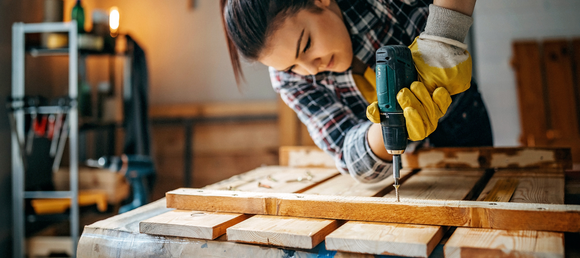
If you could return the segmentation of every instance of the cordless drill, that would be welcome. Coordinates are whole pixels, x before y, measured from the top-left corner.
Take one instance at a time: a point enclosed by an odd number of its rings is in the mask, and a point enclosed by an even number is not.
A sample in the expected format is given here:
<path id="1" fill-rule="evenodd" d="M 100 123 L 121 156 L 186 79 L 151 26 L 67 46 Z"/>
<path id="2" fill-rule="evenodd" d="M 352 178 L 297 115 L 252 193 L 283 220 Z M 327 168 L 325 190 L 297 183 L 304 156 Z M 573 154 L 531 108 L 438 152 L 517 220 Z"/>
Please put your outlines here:
<path id="1" fill-rule="evenodd" d="M 407 146 L 407 133 L 405 120 L 402 109 L 398 103 L 396 98 L 397 94 L 402 88 L 410 86 L 412 82 L 417 80 L 417 72 L 414 65 L 410 49 L 401 45 L 394 45 L 390 46 L 384 46 L 376 51 L 376 81 L 378 104 L 380 115 L 384 145 L 389 154 L 393 155 L 393 174 L 395 191 L 397 202 L 399 202 L 399 191 L 398 193 L 400 175 L 401 161 L 400 155 L 404 152 Z"/>

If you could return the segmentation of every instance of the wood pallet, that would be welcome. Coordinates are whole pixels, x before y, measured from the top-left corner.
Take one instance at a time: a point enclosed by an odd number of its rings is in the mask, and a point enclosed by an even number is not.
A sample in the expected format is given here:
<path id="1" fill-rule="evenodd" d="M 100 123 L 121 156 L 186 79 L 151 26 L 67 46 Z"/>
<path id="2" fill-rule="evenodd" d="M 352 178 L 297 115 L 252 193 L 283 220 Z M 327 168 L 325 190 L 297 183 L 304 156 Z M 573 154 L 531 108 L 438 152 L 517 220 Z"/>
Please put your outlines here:
<path id="1" fill-rule="evenodd" d="M 284 153 L 304 152 L 304 149 L 286 149 L 281 152 L 281 164 L 291 166 L 263 167 L 200 189 L 178 189 L 167 194 L 167 207 L 178 209 L 141 221 L 140 232 L 155 235 L 187 237 L 211 240 L 216 239 L 290 248 L 311 249 L 324 241 L 327 250 L 368 254 L 384 254 L 417 257 L 427 257 L 442 240 L 446 232 L 455 231 L 444 246 L 445 256 L 450 257 L 472 257 L 505 254 L 529 257 L 564 257 L 564 232 L 580 232 L 580 205 L 564 205 L 564 168 L 571 167 L 569 150 L 549 148 L 473 148 L 469 149 L 436 149 L 419 152 L 404 159 L 406 169 L 402 172 L 401 203 L 394 203 L 391 177 L 374 184 L 361 184 L 331 168 L 312 168 L 303 163 L 329 164 L 324 161 L 307 159 L 293 159 Z M 506 180 L 517 180 L 517 186 L 510 193 L 494 192 L 494 186 Z M 486 202 L 484 198 L 499 194 L 510 203 Z M 309 148 L 306 152 L 321 155 Z"/>

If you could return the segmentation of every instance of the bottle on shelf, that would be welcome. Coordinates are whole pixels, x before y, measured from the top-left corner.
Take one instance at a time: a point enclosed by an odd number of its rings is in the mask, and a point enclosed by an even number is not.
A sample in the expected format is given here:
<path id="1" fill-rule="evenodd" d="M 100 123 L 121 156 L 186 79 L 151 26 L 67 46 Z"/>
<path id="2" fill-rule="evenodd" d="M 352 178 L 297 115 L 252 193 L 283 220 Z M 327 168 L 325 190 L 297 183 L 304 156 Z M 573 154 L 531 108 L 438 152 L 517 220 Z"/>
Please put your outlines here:
<path id="1" fill-rule="evenodd" d="M 77 23 L 78 33 L 83 33 L 85 32 L 84 28 L 85 18 L 84 10 L 81 4 L 81 0 L 77 0 L 75 5 L 72 10 L 71 18 L 72 20 L 76 20 Z"/>

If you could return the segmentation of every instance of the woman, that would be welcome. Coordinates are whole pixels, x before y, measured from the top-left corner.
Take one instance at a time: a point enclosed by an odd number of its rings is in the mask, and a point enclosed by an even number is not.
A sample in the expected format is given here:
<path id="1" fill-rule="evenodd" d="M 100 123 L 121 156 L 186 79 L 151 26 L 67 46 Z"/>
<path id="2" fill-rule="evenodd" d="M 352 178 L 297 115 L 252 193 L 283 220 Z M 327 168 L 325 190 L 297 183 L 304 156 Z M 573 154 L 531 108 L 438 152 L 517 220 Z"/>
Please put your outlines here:
<path id="1" fill-rule="evenodd" d="M 486 109 L 475 85 L 471 83 L 471 58 L 463 42 L 472 23 L 471 17 L 476 0 L 436 0 L 432 5 L 429 1 L 417 0 L 398 1 L 394 0 L 222 0 L 222 12 L 231 60 L 238 83 L 243 78 L 238 53 L 250 60 L 255 60 L 269 66 L 273 87 L 304 123 L 317 146 L 334 157 L 338 169 L 343 173 L 349 173 L 357 180 L 368 183 L 380 181 L 391 174 L 391 158 L 384 148 L 380 126 L 367 120 L 365 112 L 370 120 L 376 121 L 376 100 L 374 72 L 375 51 L 383 45 L 409 45 L 420 78 L 410 88 L 401 90 L 396 98 L 404 110 L 409 138 L 417 145 L 438 147 L 449 146 L 492 146 L 492 135 Z"/>

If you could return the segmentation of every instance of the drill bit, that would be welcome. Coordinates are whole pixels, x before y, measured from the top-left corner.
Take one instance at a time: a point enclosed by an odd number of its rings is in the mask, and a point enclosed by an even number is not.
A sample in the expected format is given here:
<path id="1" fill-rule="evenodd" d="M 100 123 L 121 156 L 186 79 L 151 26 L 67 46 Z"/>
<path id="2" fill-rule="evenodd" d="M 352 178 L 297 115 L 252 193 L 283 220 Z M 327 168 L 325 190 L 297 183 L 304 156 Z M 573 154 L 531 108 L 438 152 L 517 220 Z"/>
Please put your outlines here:
<path id="1" fill-rule="evenodd" d="M 399 189 L 400 183 L 399 185 L 400 173 L 400 155 L 393 155 L 393 169 L 394 185 L 396 198 L 396 202 L 400 202 L 399 195 Z"/>

